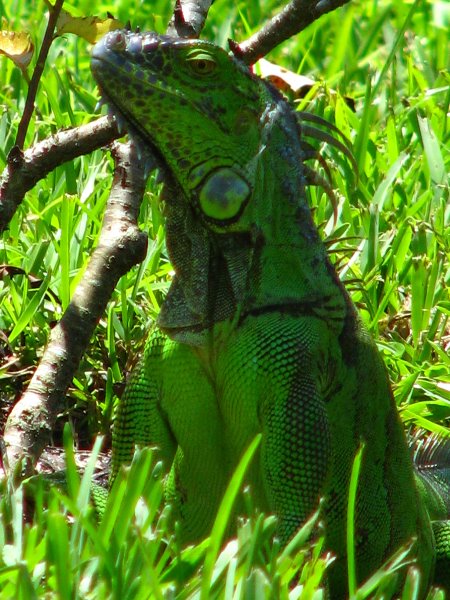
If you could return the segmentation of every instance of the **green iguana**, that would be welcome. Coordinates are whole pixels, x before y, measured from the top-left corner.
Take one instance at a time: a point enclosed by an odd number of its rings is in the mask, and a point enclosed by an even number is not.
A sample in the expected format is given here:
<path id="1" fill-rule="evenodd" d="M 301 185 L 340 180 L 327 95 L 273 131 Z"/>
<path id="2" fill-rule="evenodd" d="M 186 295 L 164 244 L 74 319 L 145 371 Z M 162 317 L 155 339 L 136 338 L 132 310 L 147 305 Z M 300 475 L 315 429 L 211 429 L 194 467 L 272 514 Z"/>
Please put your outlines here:
<path id="1" fill-rule="evenodd" d="M 349 480 L 354 457 L 363 440 L 365 447 L 358 487 L 355 523 L 358 582 L 362 582 L 402 545 L 417 537 L 415 552 L 425 590 L 432 581 L 436 553 L 450 562 L 449 488 L 440 476 L 424 478 L 415 471 L 382 360 L 328 258 L 307 205 L 305 187 L 308 182 L 301 126 L 293 111 L 273 87 L 252 74 L 246 66 L 213 43 L 114 30 L 93 48 L 92 69 L 104 99 L 140 142 L 150 146 L 165 166 L 167 185 L 164 201 L 167 247 L 175 275 L 142 358 L 119 405 L 113 436 L 113 479 L 120 465 L 131 460 L 135 444 L 155 444 L 167 472 L 165 487 L 167 498 L 175 507 L 183 542 L 191 542 L 209 534 L 223 492 L 242 454 L 258 431 L 263 440 L 247 476 L 257 507 L 277 515 L 279 539 L 285 544 L 317 507 L 323 496 L 327 547 L 337 558 L 329 573 L 331 599 L 347 595 L 346 522 Z"/>

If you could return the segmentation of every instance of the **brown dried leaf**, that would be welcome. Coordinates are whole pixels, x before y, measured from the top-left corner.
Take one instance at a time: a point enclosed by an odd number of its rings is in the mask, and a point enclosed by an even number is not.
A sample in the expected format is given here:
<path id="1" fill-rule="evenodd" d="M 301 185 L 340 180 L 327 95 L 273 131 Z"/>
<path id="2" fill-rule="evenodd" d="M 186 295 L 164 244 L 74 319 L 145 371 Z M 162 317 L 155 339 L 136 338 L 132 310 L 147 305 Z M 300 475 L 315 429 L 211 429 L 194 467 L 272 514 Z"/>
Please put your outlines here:
<path id="1" fill-rule="evenodd" d="M 305 97 L 306 95 L 318 82 L 305 76 L 297 74 L 264 59 L 260 59 L 257 63 L 260 75 L 263 79 L 267 79 L 279 90 L 293 100 Z M 355 109 L 355 102 L 353 98 L 344 95 L 344 100 L 353 112 Z M 329 94 L 332 96 L 336 94 L 335 89 L 328 89 Z"/>
<path id="2" fill-rule="evenodd" d="M 309 91 L 316 82 L 310 78 L 297 74 L 264 59 L 260 59 L 257 64 L 259 69 L 260 74 L 263 79 L 268 79 L 276 88 L 285 93 L 290 92 L 296 97 L 302 96 Z"/>

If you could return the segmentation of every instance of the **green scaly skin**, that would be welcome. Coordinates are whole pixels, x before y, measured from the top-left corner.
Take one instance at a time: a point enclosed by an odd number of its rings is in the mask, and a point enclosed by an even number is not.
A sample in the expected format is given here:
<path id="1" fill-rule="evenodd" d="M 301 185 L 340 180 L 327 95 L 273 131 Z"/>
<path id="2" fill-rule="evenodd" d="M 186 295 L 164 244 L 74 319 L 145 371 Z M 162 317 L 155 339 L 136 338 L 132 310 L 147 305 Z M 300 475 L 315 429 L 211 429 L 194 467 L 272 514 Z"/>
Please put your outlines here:
<path id="1" fill-rule="evenodd" d="M 167 185 L 164 200 L 167 248 L 176 274 L 142 358 L 118 407 L 113 438 L 113 479 L 120 465 L 130 461 L 135 444 L 155 444 L 167 471 L 166 496 L 175 507 L 183 542 L 192 542 L 208 535 L 227 483 L 246 447 L 258 432 L 262 432 L 262 444 L 247 477 L 257 506 L 278 516 L 280 540 L 285 544 L 316 508 L 320 497 L 325 497 L 326 547 L 338 557 L 328 574 L 332 599 L 347 595 L 346 518 L 349 478 L 355 454 L 363 440 L 365 447 L 356 507 L 356 544 L 358 579 L 361 583 L 402 545 L 416 538 L 415 553 L 425 591 L 432 579 L 435 556 L 431 521 L 416 485 L 413 465 L 382 361 L 329 261 L 306 202 L 304 155 L 301 131 L 294 113 L 276 91 L 212 43 L 121 31 L 108 34 L 93 50 L 92 70 L 106 101 L 123 117 L 136 138 L 156 151 L 165 167 Z M 448 536 L 447 510 L 433 497 L 434 518 L 443 524 L 444 555 Z"/>

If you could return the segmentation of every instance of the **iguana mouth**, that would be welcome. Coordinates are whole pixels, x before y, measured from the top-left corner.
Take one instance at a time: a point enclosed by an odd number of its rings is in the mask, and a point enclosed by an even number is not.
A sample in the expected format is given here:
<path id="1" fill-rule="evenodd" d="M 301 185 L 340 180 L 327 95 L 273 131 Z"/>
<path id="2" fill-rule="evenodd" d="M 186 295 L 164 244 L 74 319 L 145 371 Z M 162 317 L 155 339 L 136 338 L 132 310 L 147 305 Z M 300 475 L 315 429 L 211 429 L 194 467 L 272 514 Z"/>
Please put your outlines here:
<path id="1" fill-rule="evenodd" d="M 153 169 L 158 169 L 158 183 L 165 181 L 167 179 L 170 168 L 159 149 L 154 140 L 147 136 L 144 136 L 138 127 L 137 123 L 134 123 L 132 116 L 125 114 L 103 90 L 100 84 L 98 86 L 101 97 L 96 107 L 98 110 L 101 106 L 106 105 L 108 118 L 115 121 L 119 132 L 122 135 L 128 134 L 132 142 L 135 146 L 139 160 L 144 160 L 144 169 L 147 176 Z"/>
<path id="2" fill-rule="evenodd" d="M 128 133 L 136 148 L 139 159 L 145 159 L 144 169 L 149 173 L 153 169 L 158 168 L 158 182 L 167 181 L 169 172 L 175 177 L 157 143 L 147 131 L 142 128 L 134 117 L 131 111 L 128 111 L 125 104 L 120 105 L 104 90 L 107 85 L 107 74 L 110 69 L 116 69 L 126 64 L 126 59 L 119 54 L 111 52 L 110 48 L 122 48 L 135 57 L 142 51 L 149 51 L 158 47 L 160 40 L 151 32 L 147 33 L 143 44 L 141 36 L 131 32 L 115 31 L 107 35 L 93 47 L 91 58 L 91 69 L 96 79 L 99 91 L 101 96 L 96 108 L 106 105 L 109 118 L 115 120 L 119 133 L 124 134 Z M 134 35 L 131 43 L 126 40 Z M 149 85 L 148 80 L 145 85 Z"/>

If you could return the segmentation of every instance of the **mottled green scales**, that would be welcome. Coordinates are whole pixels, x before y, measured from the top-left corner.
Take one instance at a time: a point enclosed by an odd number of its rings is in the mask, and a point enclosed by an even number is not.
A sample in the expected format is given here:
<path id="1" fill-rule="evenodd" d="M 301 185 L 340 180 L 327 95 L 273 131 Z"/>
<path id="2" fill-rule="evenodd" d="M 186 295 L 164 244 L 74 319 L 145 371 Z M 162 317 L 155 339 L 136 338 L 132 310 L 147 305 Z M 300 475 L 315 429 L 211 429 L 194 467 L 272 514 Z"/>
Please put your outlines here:
<path id="1" fill-rule="evenodd" d="M 164 205 L 167 246 L 175 276 L 141 360 L 120 403 L 113 436 L 113 478 L 120 465 L 130 460 L 135 444 L 155 444 L 166 469 L 166 495 L 175 507 L 183 542 L 192 542 L 209 534 L 223 492 L 243 452 L 257 433 L 262 432 L 262 442 L 247 477 L 257 506 L 279 518 L 278 535 L 285 544 L 325 498 L 324 511 L 327 547 L 337 558 L 328 575 L 332 599 L 347 595 L 346 520 L 350 471 L 361 441 L 365 443 L 356 507 L 356 545 L 358 581 L 362 582 L 401 546 L 417 538 L 414 552 L 421 570 L 424 590 L 432 580 L 436 545 L 448 555 L 447 501 L 435 502 L 434 519 L 442 519 L 438 542 L 434 542 L 432 524 L 426 507 L 427 483 L 418 491 L 415 472 L 382 361 L 330 263 L 307 206 L 305 188 L 307 181 L 301 128 L 293 111 L 277 92 L 223 50 L 207 42 L 119 31 L 110 33 L 93 50 L 92 68 L 101 90 L 114 112 L 124 118 L 138 142 L 149 145 L 160 158 L 167 178 Z"/>

